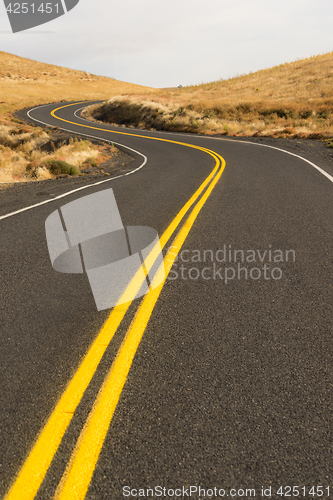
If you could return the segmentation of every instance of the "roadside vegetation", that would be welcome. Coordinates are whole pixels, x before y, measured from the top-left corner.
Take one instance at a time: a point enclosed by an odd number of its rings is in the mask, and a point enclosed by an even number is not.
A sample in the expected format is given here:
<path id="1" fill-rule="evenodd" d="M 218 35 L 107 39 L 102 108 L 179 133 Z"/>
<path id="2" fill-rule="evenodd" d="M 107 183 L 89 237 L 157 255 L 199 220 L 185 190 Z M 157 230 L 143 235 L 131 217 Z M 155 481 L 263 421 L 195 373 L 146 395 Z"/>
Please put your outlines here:
<path id="1" fill-rule="evenodd" d="M 103 148 L 92 144 L 88 141 L 74 140 L 58 147 L 51 128 L 44 129 L 27 125 L 15 117 L 15 112 L 21 109 L 47 103 L 71 100 L 103 100 L 111 96 L 131 92 L 139 89 L 141 93 L 146 89 L 142 87 L 108 78 L 30 60 L 0 51 L 0 183 L 6 183 L 54 178 L 60 175 L 79 175 L 80 171 L 88 166 L 97 166 L 106 159 L 103 155 Z"/>
<path id="2" fill-rule="evenodd" d="M 53 178 L 63 175 L 79 175 L 86 166 L 97 166 L 106 159 L 102 148 L 87 141 L 69 139 L 65 144 L 57 144 L 54 129 L 29 126 L 16 118 L 14 113 L 23 108 L 51 102 L 78 100 L 103 100 L 105 104 L 89 106 L 86 116 L 94 120 L 153 130 L 192 132 L 210 135 L 250 136 L 294 138 L 311 138 L 325 140 L 328 146 L 333 148 L 333 52 L 225 80 L 181 88 L 153 89 L 87 73 L 42 63 L 0 52 L 0 183 L 40 180 Z"/>
<path id="3" fill-rule="evenodd" d="M 126 94 L 138 91 L 143 92 L 153 90 L 141 86 L 91 74 L 83 71 L 78 71 L 39 62 L 24 58 L 0 51 L 0 117 L 7 112 L 12 112 L 27 107 L 47 103 L 76 100 L 104 100 L 116 95 Z"/>
<path id="4" fill-rule="evenodd" d="M 4 183 L 21 181 L 42 180 L 54 178 L 65 175 L 79 175 L 82 167 L 98 165 L 105 159 L 98 148 L 88 141 L 77 140 L 70 138 L 68 142 L 58 147 L 53 143 L 51 130 L 46 131 L 39 127 L 31 127 L 23 124 L 0 122 L 0 182 Z"/>
<path id="5" fill-rule="evenodd" d="M 211 135 L 253 136 L 293 138 L 311 138 L 325 140 L 329 147 L 333 147 L 333 52 L 327 54 L 316 56 L 233 78 L 204 84 L 172 89 L 160 89 L 148 92 L 114 96 L 102 105 L 91 106 L 85 114 L 95 120 L 154 130 L 193 132 Z"/>

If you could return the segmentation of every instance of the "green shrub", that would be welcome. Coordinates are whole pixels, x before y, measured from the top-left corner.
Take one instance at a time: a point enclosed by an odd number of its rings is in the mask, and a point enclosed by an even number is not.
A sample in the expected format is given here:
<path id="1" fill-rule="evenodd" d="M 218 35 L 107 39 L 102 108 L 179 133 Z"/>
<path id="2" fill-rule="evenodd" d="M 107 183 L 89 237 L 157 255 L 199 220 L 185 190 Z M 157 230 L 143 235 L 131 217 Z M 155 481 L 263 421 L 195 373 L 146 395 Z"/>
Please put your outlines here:
<path id="1" fill-rule="evenodd" d="M 67 174 L 68 175 L 79 175 L 79 171 L 77 167 L 66 162 L 61 160 L 47 160 L 49 161 L 45 162 L 45 166 L 52 174 L 57 175 Z"/>

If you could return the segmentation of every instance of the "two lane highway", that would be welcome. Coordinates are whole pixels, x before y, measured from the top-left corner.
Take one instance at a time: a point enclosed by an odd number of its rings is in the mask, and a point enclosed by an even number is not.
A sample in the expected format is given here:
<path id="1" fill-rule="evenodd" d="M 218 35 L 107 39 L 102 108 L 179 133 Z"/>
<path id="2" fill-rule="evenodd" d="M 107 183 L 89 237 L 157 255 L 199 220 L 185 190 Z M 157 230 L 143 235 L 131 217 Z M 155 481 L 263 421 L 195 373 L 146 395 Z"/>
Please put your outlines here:
<path id="1" fill-rule="evenodd" d="M 223 489 L 231 497 L 230 489 L 254 489 L 258 497 L 262 487 L 271 487 L 276 499 L 279 486 L 303 486 L 306 493 L 313 486 L 330 487 L 332 464 L 332 442 L 330 438 L 332 399 L 332 348 L 331 335 L 332 269 L 330 261 L 332 242 L 332 178 L 300 158 L 277 150 L 246 143 L 175 134 L 139 131 L 89 122 L 80 117 L 79 111 L 86 103 L 61 104 L 32 109 L 28 116 L 33 120 L 124 145 L 133 157 L 132 173 L 124 172 L 88 188 L 82 179 L 82 189 L 24 211 L 17 205 L 1 223 L 2 406 L 0 447 L 1 451 L 2 494 L 9 498 L 116 499 L 141 493 L 151 497 L 147 489 L 159 486 L 172 489 L 192 487 L 192 498 L 200 498 L 194 487 Z M 72 200 L 112 186 L 124 225 L 147 225 L 159 231 L 170 273 L 162 288 L 123 307 L 97 313 L 86 276 L 58 274 L 51 268 L 44 233 L 45 218 L 55 209 Z M 65 396 L 67 405 L 58 406 Z"/>

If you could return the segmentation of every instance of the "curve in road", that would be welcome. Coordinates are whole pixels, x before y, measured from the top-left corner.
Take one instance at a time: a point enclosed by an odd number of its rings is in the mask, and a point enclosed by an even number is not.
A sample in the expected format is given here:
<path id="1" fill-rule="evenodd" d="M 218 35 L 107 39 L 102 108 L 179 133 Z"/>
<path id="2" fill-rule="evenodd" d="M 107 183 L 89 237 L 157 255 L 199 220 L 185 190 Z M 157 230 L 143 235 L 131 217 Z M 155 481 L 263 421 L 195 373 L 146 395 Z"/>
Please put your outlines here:
<path id="1" fill-rule="evenodd" d="M 241 484 L 258 489 L 261 484 L 326 483 L 330 468 L 328 429 L 329 425 L 331 348 L 330 343 L 330 281 L 328 256 L 331 246 L 330 204 L 332 199 L 329 173 L 305 159 L 249 144 L 187 135 L 186 144 L 176 140 L 180 135 L 125 130 L 105 125 L 96 126 L 75 115 L 83 103 L 58 106 L 49 105 L 31 110 L 29 117 L 39 121 L 79 133 L 86 127 L 90 135 L 110 140 L 110 134 L 120 134 L 136 160 L 134 175 L 117 176 L 111 179 L 125 219 L 157 227 L 164 247 L 175 238 L 165 260 L 173 278 L 141 301 L 114 309 L 97 336 L 90 328 L 96 318 L 84 280 L 74 282 L 89 314 L 82 323 L 80 306 L 66 310 L 59 297 L 70 288 L 69 280 L 55 282 L 51 309 L 57 318 L 56 326 L 48 324 L 46 339 L 65 367 L 64 373 L 52 373 L 55 380 L 42 383 L 43 375 L 51 372 L 44 341 L 36 354 L 29 345 L 23 358 L 17 360 L 10 354 L 3 373 L 28 372 L 38 362 L 39 380 L 29 382 L 28 405 L 41 398 L 26 441 L 14 427 L 16 439 L 7 452 L 8 463 L 16 464 L 32 448 L 6 498 L 50 498 L 50 491 L 58 498 L 117 498 L 121 493 L 117 478 L 122 477 L 121 484 L 158 484 L 162 476 L 172 484 L 217 484 L 220 480 L 226 488 Z M 8 307 L 32 291 L 28 281 L 34 279 L 40 291 L 45 289 L 45 277 L 31 270 L 47 259 L 45 250 L 33 250 L 22 228 L 30 226 L 39 239 L 50 201 L 57 203 L 65 196 L 74 199 L 82 188 L 92 192 L 101 188 L 101 181 L 93 185 L 84 185 L 40 203 L 17 209 L 2 217 L 9 247 L 15 245 L 21 232 L 28 256 L 24 292 L 19 288 L 20 270 L 3 302 Z M 20 347 L 23 315 L 14 319 L 9 311 L 4 322 L 4 332 L 9 330 Z M 34 343 L 49 313 L 46 305 L 43 317 L 27 319 Z M 16 411 L 28 427 L 22 398 L 13 376 Z M 62 344 L 69 345 L 73 329 L 83 338 L 81 347 L 68 354 Z M 256 255 L 255 268 L 227 256 Z M 294 252 L 298 259 L 281 259 L 276 252 Z M 283 273 L 280 280 L 271 275 L 273 264 Z M 14 407 L 9 397 L 4 404 L 4 415 Z M 30 440 L 47 420 L 34 446 Z M 228 160 L 222 182 L 217 184 L 225 165 L 221 155 Z M 54 274 L 46 269 L 47 281 L 54 283 Z M 24 445 L 18 454 L 14 443 L 23 441 Z M 59 342 L 51 336 L 56 330 L 63 341 Z M 37 299 L 48 304 L 47 293 Z M 68 387 L 59 394 L 59 384 Z M 123 455 L 131 442 L 131 453 Z M 143 170 L 142 155 L 148 159 Z M 50 397 L 41 397 L 40 392 L 48 392 Z"/>

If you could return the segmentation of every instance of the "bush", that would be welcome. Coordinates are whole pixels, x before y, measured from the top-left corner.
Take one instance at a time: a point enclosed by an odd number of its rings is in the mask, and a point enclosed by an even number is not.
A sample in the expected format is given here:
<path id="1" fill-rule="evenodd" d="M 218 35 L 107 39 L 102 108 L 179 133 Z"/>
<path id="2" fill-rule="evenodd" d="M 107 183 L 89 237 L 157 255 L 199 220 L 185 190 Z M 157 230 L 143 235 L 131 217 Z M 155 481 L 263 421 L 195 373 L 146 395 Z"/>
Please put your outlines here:
<path id="1" fill-rule="evenodd" d="M 296 130 L 291 127 L 287 127 L 281 132 L 288 134 L 297 134 L 297 130 Z"/>
<path id="2" fill-rule="evenodd" d="M 300 117 L 304 119 L 306 119 L 312 116 L 312 110 L 302 110 L 299 114 Z"/>
<path id="3" fill-rule="evenodd" d="M 40 161 L 36 160 L 33 161 L 28 163 L 26 167 L 26 176 L 32 178 L 36 178 L 38 174 L 38 169 L 42 167 Z"/>
<path id="4" fill-rule="evenodd" d="M 61 160 L 49 160 L 43 165 L 54 175 L 64 175 L 62 174 L 71 175 L 79 175 L 79 171 L 77 167 L 66 162 Z"/>
<path id="5" fill-rule="evenodd" d="M 10 131 L 10 135 L 19 135 L 28 133 L 32 132 L 31 128 L 25 127 L 20 127 L 22 128 L 13 129 Z"/>
<path id="6" fill-rule="evenodd" d="M 85 166 L 98 167 L 98 162 L 97 162 L 95 157 L 91 157 L 89 158 L 88 158 L 84 161 L 82 166 Z"/>

